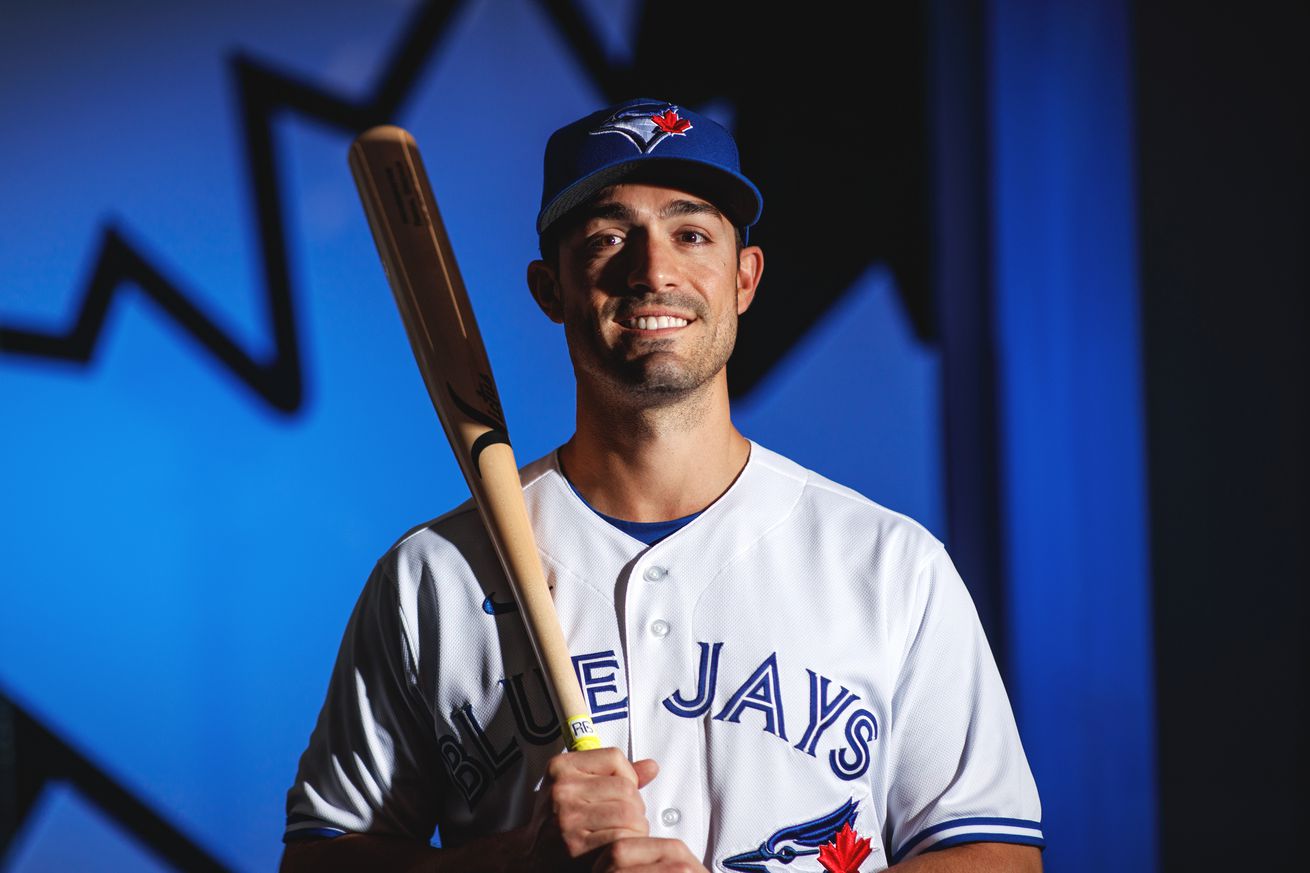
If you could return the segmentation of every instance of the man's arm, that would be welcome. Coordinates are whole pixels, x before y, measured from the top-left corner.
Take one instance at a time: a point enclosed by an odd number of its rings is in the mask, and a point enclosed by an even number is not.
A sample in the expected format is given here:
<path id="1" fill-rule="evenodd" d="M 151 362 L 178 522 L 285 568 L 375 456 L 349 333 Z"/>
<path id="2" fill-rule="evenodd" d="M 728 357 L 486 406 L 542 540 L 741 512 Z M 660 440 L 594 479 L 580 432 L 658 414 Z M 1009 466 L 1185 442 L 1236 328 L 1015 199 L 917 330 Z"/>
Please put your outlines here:
<path id="1" fill-rule="evenodd" d="M 1042 873 L 1041 852 L 1037 847 L 1024 845 L 980 842 L 924 853 L 888 868 L 896 873 Z"/>
<path id="2" fill-rule="evenodd" d="M 1001 870 L 1027 868 L 1006 866 L 1014 858 L 1033 857 L 1044 843 L 1039 799 L 1022 747 L 1008 698 L 968 592 L 945 551 L 939 548 L 919 568 L 901 603 L 907 645 L 891 707 L 894 717 L 884 754 L 893 762 L 888 793 L 889 852 L 893 860 L 916 859 L 907 869 L 993 869 L 975 865 L 975 859 L 996 860 Z M 953 867 L 956 858 L 968 859 Z"/>
<path id="3" fill-rule="evenodd" d="M 448 871 L 467 871 L 473 873 L 498 873 L 523 870 L 528 857 L 526 829 L 474 841 L 454 849 L 439 849 L 404 838 L 364 834 L 349 834 L 334 838 L 298 841 L 286 845 L 279 869 L 280 873 L 350 873 L 361 870 L 391 871 L 395 873 L 444 873 Z"/>
<path id="4" fill-rule="evenodd" d="M 296 873 L 373 870 L 389 873 L 443 873 L 450 870 L 478 873 L 578 870 L 589 870 L 598 862 L 602 869 L 622 869 L 642 853 L 621 855 L 619 863 L 611 863 L 612 843 L 636 841 L 651 844 L 676 842 L 651 840 L 639 789 L 650 782 L 659 770 L 653 760 L 630 763 L 614 748 L 558 755 L 550 761 L 531 823 L 520 828 L 482 838 L 452 849 L 436 849 L 412 839 L 368 834 L 350 834 L 332 838 L 288 843 L 282 859 L 281 873 Z"/>

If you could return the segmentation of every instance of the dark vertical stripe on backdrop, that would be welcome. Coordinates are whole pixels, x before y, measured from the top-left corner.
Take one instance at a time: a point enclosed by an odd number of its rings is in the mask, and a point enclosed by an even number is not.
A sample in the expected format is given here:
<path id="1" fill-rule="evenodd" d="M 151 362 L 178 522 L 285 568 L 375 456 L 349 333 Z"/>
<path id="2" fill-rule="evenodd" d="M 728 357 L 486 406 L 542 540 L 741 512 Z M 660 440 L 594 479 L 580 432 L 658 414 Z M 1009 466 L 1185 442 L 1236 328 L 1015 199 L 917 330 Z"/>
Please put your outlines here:
<path id="1" fill-rule="evenodd" d="M 1305 803 L 1306 580 L 1310 579 L 1305 534 L 1307 424 L 1307 241 L 1310 237 L 1310 194 L 1306 110 L 1310 103 L 1310 7 L 1303 3 L 1220 5 L 1159 2 L 1138 5 L 1135 24 L 1141 252 L 1157 666 L 1162 861 L 1165 871 L 1188 871 L 1235 864 L 1246 869 L 1295 869 Z"/>

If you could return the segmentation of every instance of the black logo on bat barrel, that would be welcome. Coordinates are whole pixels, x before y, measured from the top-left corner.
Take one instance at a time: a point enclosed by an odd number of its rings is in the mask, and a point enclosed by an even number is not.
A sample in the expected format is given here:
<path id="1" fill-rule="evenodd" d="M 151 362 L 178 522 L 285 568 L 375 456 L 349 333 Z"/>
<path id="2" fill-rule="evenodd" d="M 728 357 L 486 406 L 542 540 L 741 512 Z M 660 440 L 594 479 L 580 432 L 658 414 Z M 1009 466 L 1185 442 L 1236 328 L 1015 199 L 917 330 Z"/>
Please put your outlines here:
<path id="1" fill-rule="evenodd" d="M 478 396 L 491 406 L 491 414 L 475 407 L 462 399 L 448 382 L 447 386 L 450 396 L 457 408 L 470 418 L 491 428 L 475 440 L 470 450 L 470 458 L 474 470 L 481 476 L 478 460 L 481 452 L 490 445 L 500 443 L 510 445 L 506 426 L 503 420 L 500 404 L 492 382 L 488 376 L 480 374 Z"/>
<path id="2" fill-rule="evenodd" d="M 390 191 L 395 202 L 396 213 L 402 222 L 417 228 L 425 227 L 426 223 L 422 202 L 417 193 L 417 181 L 405 165 L 399 160 L 385 169 Z"/>

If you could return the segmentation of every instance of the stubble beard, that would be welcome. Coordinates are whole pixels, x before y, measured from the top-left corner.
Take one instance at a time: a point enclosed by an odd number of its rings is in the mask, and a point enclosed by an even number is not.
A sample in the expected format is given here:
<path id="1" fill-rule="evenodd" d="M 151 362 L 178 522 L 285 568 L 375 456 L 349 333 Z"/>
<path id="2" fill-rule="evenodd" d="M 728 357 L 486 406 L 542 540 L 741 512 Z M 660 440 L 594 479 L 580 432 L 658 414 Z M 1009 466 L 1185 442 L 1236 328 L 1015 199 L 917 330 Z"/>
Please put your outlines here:
<path id="1" fill-rule="evenodd" d="M 612 347 L 605 345 L 597 331 L 587 337 L 588 354 L 580 354 L 574 341 L 569 344 L 576 377 L 580 380 L 585 378 L 594 391 L 615 407 L 657 408 L 684 403 L 705 391 L 726 364 L 735 344 L 737 326 L 734 314 L 730 312 L 711 335 L 701 337 L 695 346 L 688 347 L 678 336 L 665 339 L 630 339 Z M 669 297 L 640 301 L 644 304 L 663 305 L 694 313 L 698 321 L 692 324 L 703 330 L 709 313 L 700 298 Z M 615 300 L 601 316 L 607 320 L 625 317 L 625 310 L 636 310 L 637 304 L 629 300 Z M 675 356 L 671 350 L 682 343 L 681 353 Z"/>

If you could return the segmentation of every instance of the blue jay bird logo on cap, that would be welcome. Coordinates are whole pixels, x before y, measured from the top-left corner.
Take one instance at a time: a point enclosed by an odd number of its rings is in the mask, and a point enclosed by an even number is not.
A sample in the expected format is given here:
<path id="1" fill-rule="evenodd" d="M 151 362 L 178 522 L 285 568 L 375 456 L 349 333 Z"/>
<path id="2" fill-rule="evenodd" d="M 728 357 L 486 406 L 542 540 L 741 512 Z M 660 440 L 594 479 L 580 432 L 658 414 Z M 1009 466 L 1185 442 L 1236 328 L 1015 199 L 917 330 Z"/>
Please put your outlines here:
<path id="1" fill-rule="evenodd" d="M 853 828 L 859 803 L 852 798 L 832 811 L 812 820 L 780 828 L 768 837 L 754 850 L 737 854 L 725 859 L 721 862 L 724 868 L 742 873 L 767 873 L 775 868 L 769 864 L 789 865 L 799 856 L 819 856 L 822 847 L 833 842 L 844 827 Z"/>
<path id="2" fill-rule="evenodd" d="M 664 103 L 646 103 L 623 108 L 611 116 L 599 127 L 591 131 L 592 135 L 611 133 L 624 136 L 643 153 L 649 153 L 660 143 L 670 136 L 684 136 L 693 126 L 690 121 L 680 115 L 676 106 Z"/>

